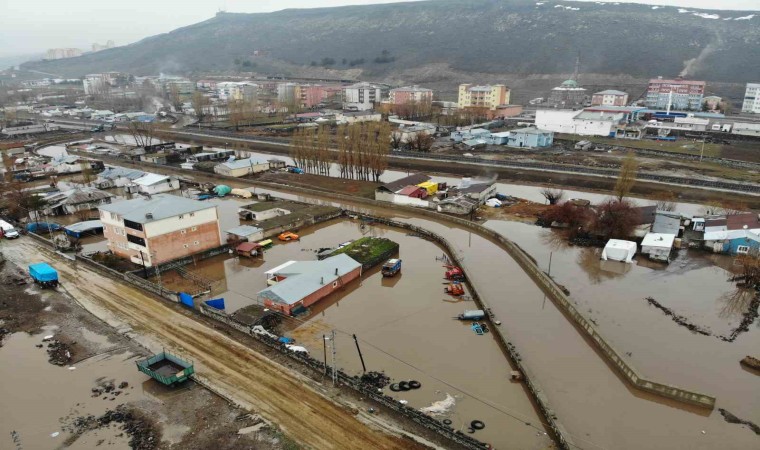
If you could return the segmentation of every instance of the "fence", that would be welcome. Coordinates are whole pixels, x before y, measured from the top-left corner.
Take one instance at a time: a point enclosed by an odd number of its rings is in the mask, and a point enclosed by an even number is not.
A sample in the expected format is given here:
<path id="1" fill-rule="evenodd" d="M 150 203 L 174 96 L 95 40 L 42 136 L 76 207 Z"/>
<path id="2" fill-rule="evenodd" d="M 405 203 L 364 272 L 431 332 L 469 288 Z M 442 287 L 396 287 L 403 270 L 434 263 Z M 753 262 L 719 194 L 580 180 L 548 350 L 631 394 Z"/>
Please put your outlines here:
<path id="1" fill-rule="evenodd" d="M 335 373 L 337 381 L 341 384 L 356 391 L 366 398 L 370 398 L 376 402 L 400 414 L 418 424 L 468 449 L 479 450 L 490 448 L 488 444 L 479 441 L 411 407 L 402 404 L 392 397 L 383 394 L 374 387 L 363 384 L 358 377 L 349 375 L 338 369 Z M 201 314 L 222 322 L 256 339 L 270 348 L 276 350 L 292 359 L 309 367 L 317 373 L 332 376 L 332 369 L 323 362 L 315 359 L 305 353 L 289 351 L 283 344 L 267 336 L 253 333 L 249 326 L 238 322 L 229 316 L 205 305 L 200 304 L 198 310 Z"/>

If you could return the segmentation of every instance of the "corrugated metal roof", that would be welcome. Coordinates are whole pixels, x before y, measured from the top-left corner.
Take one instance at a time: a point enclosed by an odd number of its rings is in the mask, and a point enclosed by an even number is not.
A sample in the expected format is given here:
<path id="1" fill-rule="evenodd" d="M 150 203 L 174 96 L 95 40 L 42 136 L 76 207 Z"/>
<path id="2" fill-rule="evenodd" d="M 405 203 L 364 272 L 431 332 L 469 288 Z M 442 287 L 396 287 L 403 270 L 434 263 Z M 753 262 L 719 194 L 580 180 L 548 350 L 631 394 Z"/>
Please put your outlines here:
<path id="1" fill-rule="evenodd" d="M 144 186 L 148 186 L 156 184 L 168 179 L 169 179 L 169 176 L 157 174 L 150 173 L 143 176 L 132 181 L 135 183 Z"/>
<path id="2" fill-rule="evenodd" d="M 248 225 L 242 225 L 237 227 L 236 227 L 226 231 L 226 233 L 235 235 L 240 236 L 248 236 L 262 231 L 262 229 L 260 228 Z"/>
<path id="3" fill-rule="evenodd" d="M 651 232 L 647 233 L 642 241 L 642 247 L 672 248 L 675 240 L 675 235 L 673 234 L 655 233 Z"/>
<path id="4" fill-rule="evenodd" d="M 85 221 L 72 224 L 64 227 L 67 230 L 74 232 L 83 232 L 100 228 L 103 228 L 103 223 L 99 220 L 88 220 L 90 221 Z"/>
<path id="5" fill-rule="evenodd" d="M 216 206 L 204 202 L 167 194 L 161 195 L 154 195 L 149 198 L 143 197 L 123 201 L 101 206 L 98 209 L 120 215 L 125 219 L 139 223 L 148 223 L 167 218 L 213 208 Z M 150 218 L 146 217 L 146 214 L 152 214 Z"/>
<path id="6" fill-rule="evenodd" d="M 231 170 L 251 167 L 253 165 L 264 164 L 268 164 L 267 162 L 263 161 L 256 160 L 252 158 L 242 159 L 236 160 L 219 164 L 226 167 Z"/>
<path id="7" fill-rule="evenodd" d="M 405 177 L 395 181 L 391 182 L 379 187 L 378 189 L 386 190 L 394 193 L 403 188 L 409 185 L 416 185 L 423 182 L 430 180 L 430 177 L 424 174 L 412 174 L 412 175 Z"/>
<path id="8" fill-rule="evenodd" d="M 325 286 L 336 281 L 341 277 L 359 268 L 361 264 L 345 254 L 340 254 L 320 261 L 308 261 L 296 262 L 288 265 L 275 274 L 288 277 L 286 279 L 258 293 L 259 297 L 266 298 L 276 302 L 291 305 L 296 303 Z"/>

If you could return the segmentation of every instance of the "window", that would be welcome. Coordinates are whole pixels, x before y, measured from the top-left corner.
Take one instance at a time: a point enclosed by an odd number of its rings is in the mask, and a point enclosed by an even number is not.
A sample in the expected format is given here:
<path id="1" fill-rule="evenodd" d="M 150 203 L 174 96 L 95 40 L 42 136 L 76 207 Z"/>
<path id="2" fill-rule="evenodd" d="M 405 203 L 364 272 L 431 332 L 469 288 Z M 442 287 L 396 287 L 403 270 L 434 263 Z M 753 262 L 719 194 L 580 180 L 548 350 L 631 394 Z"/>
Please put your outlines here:
<path id="1" fill-rule="evenodd" d="M 191 228 L 191 231 L 197 231 L 197 227 L 195 226 Z"/>
<path id="2" fill-rule="evenodd" d="M 183 229 L 181 230 L 180 231 L 181 234 L 186 234 L 187 229 L 186 231 L 186 229 Z"/>
<path id="3" fill-rule="evenodd" d="M 124 226 L 128 228 L 140 231 L 143 231 L 143 224 L 128 220 L 124 220 Z"/>
<path id="4" fill-rule="evenodd" d="M 192 213 L 192 211 L 189 215 L 190 217 L 194 217 L 195 213 Z"/>
<path id="5" fill-rule="evenodd" d="M 740 244 L 737 248 L 737 253 L 744 254 L 748 253 L 749 251 L 749 246 L 741 245 Z"/>
<path id="6" fill-rule="evenodd" d="M 127 241 L 144 247 L 146 246 L 145 239 L 135 236 L 131 235 L 127 235 Z"/>
<path id="7" fill-rule="evenodd" d="M 334 283 L 333 281 L 332 287 L 335 288 L 337 287 L 338 283 L 336 280 Z"/>
<path id="8" fill-rule="evenodd" d="M 184 216 L 183 215 L 179 215 L 178 218 L 178 219 L 182 220 L 180 219 L 183 219 Z"/>
<path id="9" fill-rule="evenodd" d="M 197 245 L 195 246 L 199 245 L 199 241 L 195 240 L 197 241 L 194 241 L 194 245 Z"/>
<path id="10" fill-rule="evenodd" d="M 184 244 L 184 248 L 189 248 L 189 245 L 188 244 Z"/>

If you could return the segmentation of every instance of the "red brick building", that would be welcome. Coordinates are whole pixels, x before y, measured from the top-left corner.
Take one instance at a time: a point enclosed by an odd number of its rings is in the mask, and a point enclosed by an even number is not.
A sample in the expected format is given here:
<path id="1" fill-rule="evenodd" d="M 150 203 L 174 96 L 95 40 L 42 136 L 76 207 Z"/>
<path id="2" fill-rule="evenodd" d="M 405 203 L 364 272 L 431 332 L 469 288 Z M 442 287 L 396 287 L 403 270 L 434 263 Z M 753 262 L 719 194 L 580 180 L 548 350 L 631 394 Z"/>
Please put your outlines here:
<path id="1" fill-rule="evenodd" d="M 290 261 L 266 272 L 270 287 L 258 292 L 258 301 L 266 307 L 290 315 L 299 310 L 310 306 L 361 276 L 362 270 L 361 264 L 345 254 L 341 254 L 319 261 Z"/>
<path id="2" fill-rule="evenodd" d="M 221 246 L 221 236 L 217 209 L 215 205 L 204 202 L 166 194 L 132 199 L 101 206 L 99 210 L 104 232 L 109 248 L 114 254 L 129 259 L 133 262 L 148 267 L 198 253 Z"/>

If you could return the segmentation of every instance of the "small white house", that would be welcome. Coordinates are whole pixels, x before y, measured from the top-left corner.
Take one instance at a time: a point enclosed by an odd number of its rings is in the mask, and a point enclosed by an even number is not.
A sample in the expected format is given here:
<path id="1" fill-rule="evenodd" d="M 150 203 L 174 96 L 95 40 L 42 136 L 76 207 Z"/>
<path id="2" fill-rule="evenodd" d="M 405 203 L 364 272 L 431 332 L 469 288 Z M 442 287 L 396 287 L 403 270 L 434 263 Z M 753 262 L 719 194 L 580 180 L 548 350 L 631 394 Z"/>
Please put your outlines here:
<path id="1" fill-rule="evenodd" d="M 615 239 L 610 239 L 602 251 L 601 260 L 611 260 L 631 263 L 634 256 L 637 250 L 637 245 L 635 242 Z"/>
<path id="2" fill-rule="evenodd" d="M 253 158 L 249 158 L 247 159 L 240 159 L 221 163 L 214 167 L 215 173 L 226 176 L 239 177 L 262 172 L 269 170 L 269 162 L 264 160 L 257 160 Z"/>
<path id="3" fill-rule="evenodd" d="M 172 177 L 164 175 L 149 173 L 133 181 L 133 186 L 137 186 L 137 191 L 146 194 L 155 194 L 173 191 L 179 189 L 179 181 L 176 177 Z"/>
<path id="4" fill-rule="evenodd" d="M 670 256 L 675 240 L 675 235 L 671 234 L 649 232 L 643 239 L 641 248 L 641 252 L 653 260 L 669 262 L 670 260 Z"/>

